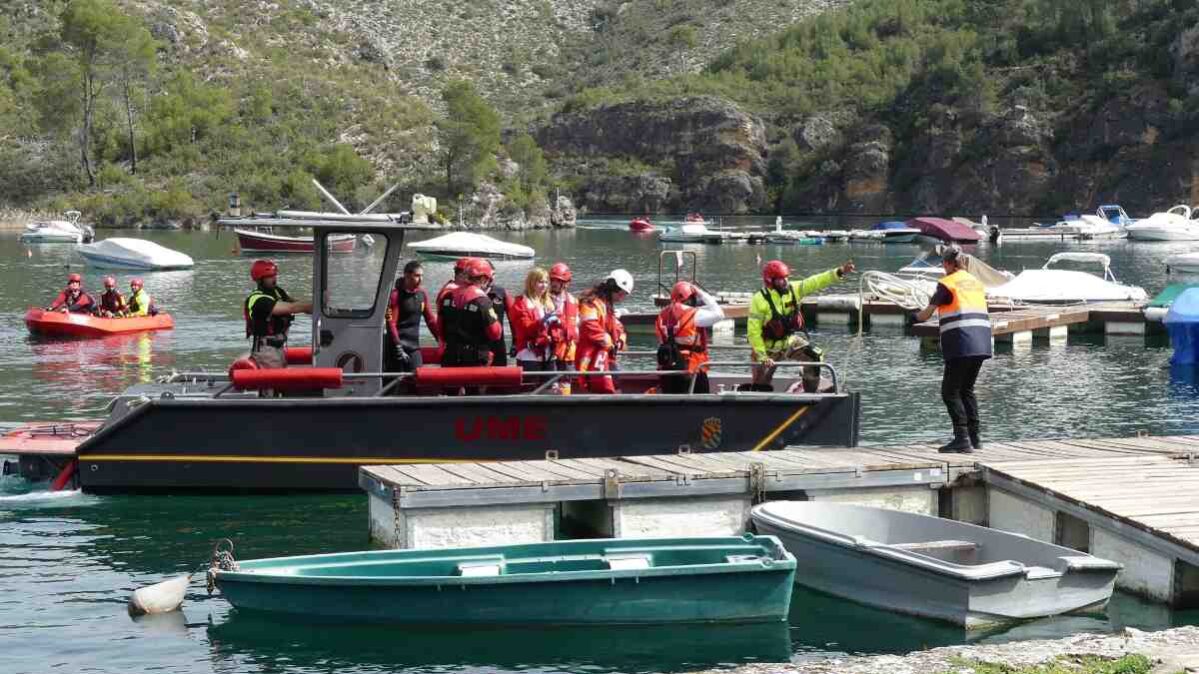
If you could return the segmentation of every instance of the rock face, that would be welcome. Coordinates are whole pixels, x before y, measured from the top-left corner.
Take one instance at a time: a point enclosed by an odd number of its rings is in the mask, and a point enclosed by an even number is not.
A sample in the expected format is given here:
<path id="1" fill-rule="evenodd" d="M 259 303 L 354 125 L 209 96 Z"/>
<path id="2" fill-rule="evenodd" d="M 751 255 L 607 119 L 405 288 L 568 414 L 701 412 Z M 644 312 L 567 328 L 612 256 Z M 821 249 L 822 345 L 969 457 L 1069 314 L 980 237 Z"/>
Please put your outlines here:
<path id="1" fill-rule="evenodd" d="M 648 167 L 644 170 L 616 177 L 602 171 L 581 175 L 583 205 L 592 210 L 621 213 L 668 210 L 704 210 L 738 214 L 762 207 L 765 199 L 766 141 L 764 122 L 720 98 L 693 96 L 659 104 L 632 102 L 555 115 L 548 124 L 535 130 L 537 141 L 550 159 L 560 165 L 570 163 L 571 158 L 618 157 L 634 158 Z"/>
<path id="2" fill-rule="evenodd" d="M 1186 90 L 1189 96 L 1199 94 L 1199 24 L 1181 32 L 1172 44 L 1170 49 L 1173 60 L 1173 74 L 1175 83 Z"/>
<path id="3" fill-rule="evenodd" d="M 493 183 L 483 182 L 471 197 L 463 219 L 463 229 L 492 229 L 519 230 L 574 227 L 576 215 L 572 201 L 566 197 L 558 197 L 556 202 L 552 206 L 548 201 L 534 202 L 522 209 L 512 202 Z M 458 223 L 451 223 L 451 227 L 456 227 Z"/>
<path id="4" fill-rule="evenodd" d="M 817 114 L 790 131 L 807 166 L 816 166 L 789 187 L 788 208 L 813 212 L 912 213 L 979 215 L 985 212 L 1044 216 L 1081 208 L 1091 210 L 1101 203 L 1120 203 L 1137 215 L 1163 210 L 1174 204 L 1199 202 L 1199 140 L 1191 129 L 1190 113 L 1172 103 L 1164 83 L 1149 82 L 1102 102 L 1095 110 L 1083 104 L 1072 110 L 1041 110 L 1022 104 L 1009 105 L 986 114 L 934 105 L 924 113 L 925 128 L 908 129 L 906 135 L 877 121 L 862 120 L 843 130 L 822 122 Z"/>

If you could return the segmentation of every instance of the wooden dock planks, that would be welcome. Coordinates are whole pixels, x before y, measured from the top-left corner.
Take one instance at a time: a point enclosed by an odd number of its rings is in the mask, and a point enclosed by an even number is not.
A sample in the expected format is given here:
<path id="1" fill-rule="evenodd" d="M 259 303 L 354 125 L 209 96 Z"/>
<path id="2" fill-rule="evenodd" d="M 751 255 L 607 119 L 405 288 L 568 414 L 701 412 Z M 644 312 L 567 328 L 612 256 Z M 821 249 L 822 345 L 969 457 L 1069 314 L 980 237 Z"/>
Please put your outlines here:
<path id="1" fill-rule="evenodd" d="M 1028 496 L 1041 496 L 1037 500 L 1050 505 L 1059 504 L 1075 509 L 1075 513 L 1108 520 L 1115 526 L 1131 527 L 1140 531 L 1144 541 L 1171 542 L 1184 548 L 1191 562 L 1199 559 L 1199 464 L 1176 452 L 1162 452 L 1160 447 L 1172 445 L 1188 448 L 1192 438 L 1174 439 L 1128 438 L 1109 441 L 1122 449 L 1142 443 L 1151 450 L 1134 455 L 1027 462 L 1002 462 L 984 465 L 982 478 L 991 485 Z M 1101 440 L 1084 444 L 1102 444 Z"/>
<path id="2" fill-rule="evenodd" d="M 1066 307 L 1032 307 L 1015 309 L 1003 312 L 990 312 L 990 318 L 993 336 L 998 337 L 1011 334 L 1085 323 L 1091 320 L 1091 309 L 1085 306 L 1068 306 Z M 939 336 L 939 323 L 934 320 L 913 325 L 912 332 L 915 336 L 926 338 L 934 338 Z"/>

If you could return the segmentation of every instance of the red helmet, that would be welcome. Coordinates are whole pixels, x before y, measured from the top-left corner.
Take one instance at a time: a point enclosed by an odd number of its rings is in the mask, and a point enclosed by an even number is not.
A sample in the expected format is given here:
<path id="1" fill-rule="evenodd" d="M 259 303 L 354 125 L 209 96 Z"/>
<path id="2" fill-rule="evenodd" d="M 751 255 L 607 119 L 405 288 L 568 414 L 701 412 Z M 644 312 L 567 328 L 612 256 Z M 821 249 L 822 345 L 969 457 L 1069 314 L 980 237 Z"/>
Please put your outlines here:
<path id="1" fill-rule="evenodd" d="M 789 277 L 791 272 L 788 266 L 783 262 L 779 260 L 773 260 L 764 265 L 762 272 L 763 279 L 766 283 L 770 283 L 775 280 Z"/>
<path id="2" fill-rule="evenodd" d="M 685 281 L 678 281 L 673 287 L 671 293 L 671 298 L 672 302 L 682 303 L 687 301 L 696 295 L 696 288 L 692 283 Z"/>
<path id="3" fill-rule="evenodd" d="M 564 263 L 560 262 L 554 264 L 549 271 L 549 279 L 556 280 L 566 283 L 572 282 L 572 273 L 570 267 Z"/>
<path id="4" fill-rule="evenodd" d="M 260 259 L 252 263 L 250 271 L 251 278 L 256 282 L 266 277 L 277 276 L 278 272 L 278 267 L 272 260 Z"/>
<path id="5" fill-rule="evenodd" d="M 77 273 L 70 273 L 68 276 L 68 283 L 77 282 L 82 283 L 82 276 Z"/>
<path id="6" fill-rule="evenodd" d="M 465 271 L 468 277 L 472 279 L 482 277 L 490 279 L 494 278 L 494 272 L 491 264 L 485 260 L 476 258 L 471 260 Z"/>
<path id="7" fill-rule="evenodd" d="M 115 278 L 111 276 L 106 276 L 103 280 L 103 284 L 105 288 L 115 288 L 117 284 Z"/>
<path id="8" fill-rule="evenodd" d="M 145 286 L 141 278 L 133 278 L 130 282 L 130 288 L 141 289 Z"/>
<path id="9" fill-rule="evenodd" d="M 457 260 L 454 267 L 454 272 L 463 272 L 467 271 L 470 265 L 474 258 L 468 257 L 462 257 Z"/>

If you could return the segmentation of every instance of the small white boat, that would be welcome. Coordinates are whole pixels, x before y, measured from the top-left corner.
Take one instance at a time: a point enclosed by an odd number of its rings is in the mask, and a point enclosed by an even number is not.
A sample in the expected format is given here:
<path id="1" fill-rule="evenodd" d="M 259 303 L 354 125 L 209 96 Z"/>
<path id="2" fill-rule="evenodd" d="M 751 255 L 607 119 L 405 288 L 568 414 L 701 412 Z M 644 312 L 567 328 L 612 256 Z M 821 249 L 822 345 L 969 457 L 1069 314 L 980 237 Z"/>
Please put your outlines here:
<path id="1" fill-rule="evenodd" d="M 1127 227 L 1128 235 L 1132 240 L 1153 241 L 1194 241 L 1199 240 L 1199 220 L 1192 219 L 1194 214 L 1190 206 L 1184 205 L 1178 205 L 1165 212 L 1156 213 Z"/>
<path id="2" fill-rule="evenodd" d="M 77 251 L 88 263 L 96 267 L 145 271 L 156 271 L 180 269 L 191 269 L 194 265 L 194 260 L 188 255 L 162 246 L 154 242 L 135 238 L 115 237 L 78 247 Z"/>
<path id="3" fill-rule="evenodd" d="M 1199 273 L 1199 252 L 1190 252 L 1170 256 L 1166 260 L 1166 265 L 1167 273 L 1173 272 L 1192 273 Z"/>
<path id="4" fill-rule="evenodd" d="M 888 610 L 952 622 L 970 628 L 1067 613 L 1102 610 L 1110 599 L 1121 564 L 1071 549 L 1003 531 L 925 515 L 855 505 L 818 501 L 776 501 L 754 506 L 750 515 L 758 534 L 776 536 L 796 560 L 795 582 L 839 597 Z"/>
<path id="5" fill-rule="evenodd" d="M 659 241 L 669 243 L 721 243 L 725 240 L 721 232 L 711 230 L 703 223 L 688 222 L 677 228 L 673 227 L 659 233 Z"/>
<path id="6" fill-rule="evenodd" d="M 66 220 L 59 220 L 37 221 L 27 224 L 19 237 L 20 241 L 28 243 L 82 243 L 90 241 L 94 238 L 94 230 L 90 227 L 78 223 L 81 213 L 75 210 L 65 212 Z"/>
<path id="7" fill-rule="evenodd" d="M 987 293 L 989 299 L 1038 304 L 1065 304 L 1095 302 L 1115 302 L 1128 301 L 1140 303 L 1148 299 L 1144 288 L 1118 283 L 1110 269 L 1110 258 L 1105 254 L 1084 252 L 1066 252 L 1052 255 L 1041 269 L 1024 270 L 1008 283 L 989 289 Z M 1050 267 L 1060 262 L 1090 263 L 1099 265 L 1103 271 L 1102 276 L 1086 272 Z"/>
<path id="8" fill-rule="evenodd" d="M 528 246 L 501 241 L 485 235 L 469 232 L 454 232 L 436 238 L 407 244 L 409 248 L 426 257 L 437 258 L 455 258 L 469 256 L 496 259 L 532 259 L 535 254 L 534 249 Z"/>

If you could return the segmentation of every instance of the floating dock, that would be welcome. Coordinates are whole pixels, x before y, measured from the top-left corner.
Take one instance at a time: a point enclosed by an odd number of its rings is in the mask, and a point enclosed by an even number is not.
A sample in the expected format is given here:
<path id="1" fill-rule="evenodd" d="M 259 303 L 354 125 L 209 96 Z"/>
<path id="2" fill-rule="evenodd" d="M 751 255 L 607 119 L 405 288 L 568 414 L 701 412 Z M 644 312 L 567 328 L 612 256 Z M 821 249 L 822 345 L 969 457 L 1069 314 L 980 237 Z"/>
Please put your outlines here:
<path id="1" fill-rule="evenodd" d="M 1123 589 L 1176 606 L 1199 606 L 1199 440 L 1199 436 L 1144 437 L 994 442 L 972 455 L 939 454 L 932 445 L 854 448 L 795 448 L 764 452 L 677 454 L 616 458 L 363 467 L 358 480 L 369 496 L 370 536 L 387 547 L 432 547 L 553 540 L 567 522 L 601 536 L 729 535 L 744 532 L 753 503 L 778 499 L 837 500 L 936 515 L 1012 531 L 1119 561 L 1126 566 L 1118 582 Z"/>

